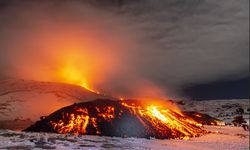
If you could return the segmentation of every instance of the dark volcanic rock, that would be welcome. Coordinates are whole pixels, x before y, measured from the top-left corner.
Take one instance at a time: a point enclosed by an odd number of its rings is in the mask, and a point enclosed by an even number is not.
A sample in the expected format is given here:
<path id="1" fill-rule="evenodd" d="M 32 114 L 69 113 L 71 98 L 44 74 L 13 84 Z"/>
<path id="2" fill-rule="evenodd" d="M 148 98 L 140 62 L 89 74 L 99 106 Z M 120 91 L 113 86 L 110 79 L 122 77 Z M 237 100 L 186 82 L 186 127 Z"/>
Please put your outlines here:
<path id="1" fill-rule="evenodd" d="M 194 111 L 187 111 L 183 112 L 183 114 L 191 118 L 197 122 L 203 125 L 219 125 L 223 122 L 220 120 L 215 118 L 210 116 L 210 115 L 205 114 Z"/>
<path id="2" fill-rule="evenodd" d="M 187 137 L 198 136 L 204 133 L 204 130 L 197 126 L 183 121 L 185 121 L 185 117 L 173 111 L 168 110 L 172 115 L 180 119 L 179 121 L 184 122 L 186 126 L 190 126 L 187 128 L 183 127 L 179 128 L 173 128 L 170 126 L 157 121 L 157 119 L 153 120 L 153 119 L 147 116 L 140 116 L 139 111 L 137 113 L 131 108 L 127 106 L 122 104 L 125 101 L 120 101 L 106 100 L 101 99 L 97 100 L 83 103 L 74 104 L 70 106 L 65 107 L 38 121 L 33 125 L 23 131 L 43 132 L 66 133 L 78 134 L 99 135 L 109 136 L 128 137 L 140 137 L 147 138 L 152 137 L 164 139 L 162 138 L 182 138 Z M 136 101 L 128 101 L 137 106 L 142 102 Z"/>

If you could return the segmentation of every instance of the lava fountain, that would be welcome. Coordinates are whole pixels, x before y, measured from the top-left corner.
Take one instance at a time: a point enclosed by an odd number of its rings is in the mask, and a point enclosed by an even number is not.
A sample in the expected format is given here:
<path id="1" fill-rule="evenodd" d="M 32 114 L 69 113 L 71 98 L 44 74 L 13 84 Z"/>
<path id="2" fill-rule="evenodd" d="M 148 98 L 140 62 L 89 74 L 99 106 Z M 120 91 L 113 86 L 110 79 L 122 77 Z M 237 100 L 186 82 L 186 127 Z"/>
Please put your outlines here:
<path id="1" fill-rule="evenodd" d="M 169 107 L 167 103 L 164 102 L 160 103 L 138 100 L 116 100 L 118 101 L 99 99 L 98 100 L 75 104 L 63 108 L 40 120 L 25 130 L 26 131 L 45 132 L 49 132 L 65 134 L 69 133 L 79 135 L 97 135 L 106 136 L 129 137 L 133 137 L 150 138 L 150 137 L 162 139 L 187 139 L 191 137 L 196 137 L 206 132 L 201 128 L 201 124 L 184 115 L 177 109 L 173 107 Z"/>

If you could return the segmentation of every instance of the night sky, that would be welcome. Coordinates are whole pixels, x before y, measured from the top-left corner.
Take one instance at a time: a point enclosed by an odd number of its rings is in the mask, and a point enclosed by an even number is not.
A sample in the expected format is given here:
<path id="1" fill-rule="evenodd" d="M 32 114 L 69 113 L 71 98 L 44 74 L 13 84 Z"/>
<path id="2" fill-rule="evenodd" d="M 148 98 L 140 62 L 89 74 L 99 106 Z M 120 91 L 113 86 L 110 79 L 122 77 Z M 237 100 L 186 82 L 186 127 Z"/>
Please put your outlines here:
<path id="1" fill-rule="evenodd" d="M 130 97 L 140 96 L 153 97 L 187 98 L 200 100 L 205 99 L 220 99 L 249 98 L 249 0 L 243 0 L 123 0 L 88 0 L 84 1 L 78 0 L 45 0 L 41 1 L 25 0 L 0 0 L 0 79 L 15 78 L 20 78 L 31 80 L 60 82 L 61 81 L 70 81 L 58 76 L 56 71 L 64 67 L 63 63 L 70 59 L 71 71 L 73 66 L 80 78 L 86 79 L 91 86 L 105 93 Z"/>
<path id="2" fill-rule="evenodd" d="M 229 80 L 225 81 L 221 80 L 213 82 L 200 84 L 192 85 L 187 86 L 189 87 L 184 87 L 183 90 L 183 95 L 187 96 L 192 99 L 199 100 L 204 100 L 223 99 L 249 99 L 249 89 L 250 91 L 249 84 L 249 78 L 247 77 L 245 78 L 244 78 L 236 80 Z"/>

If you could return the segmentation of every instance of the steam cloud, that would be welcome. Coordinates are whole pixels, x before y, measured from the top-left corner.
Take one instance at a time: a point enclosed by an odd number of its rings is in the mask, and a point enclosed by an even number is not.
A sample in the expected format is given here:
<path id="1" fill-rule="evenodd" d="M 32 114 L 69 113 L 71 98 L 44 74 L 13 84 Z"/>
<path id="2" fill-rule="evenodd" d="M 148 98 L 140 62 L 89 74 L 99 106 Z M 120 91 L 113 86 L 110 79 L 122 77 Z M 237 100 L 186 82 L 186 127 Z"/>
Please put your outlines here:
<path id="1" fill-rule="evenodd" d="M 57 74 L 63 68 L 70 64 L 74 66 L 74 70 L 88 80 L 92 86 L 101 91 L 119 96 L 131 97 L 140 96 L 165 98 L 178 96 L 178 89 L 188 84 L 213 81 L 223 78 L 240 78 L 248 75 L 249 47 L 248 42 L 249 12 L 249 0 L 243 0 L 238 1 L 232 0 L 217 1 L 213 0 L 173 0 L 165 1 L 159 0 L 109 1 L 55 1 L 8 1 L 0 0 L 0 7 L 0 78 L 4 79 L 9 77 L 48 81 L 59 81 Z"/>

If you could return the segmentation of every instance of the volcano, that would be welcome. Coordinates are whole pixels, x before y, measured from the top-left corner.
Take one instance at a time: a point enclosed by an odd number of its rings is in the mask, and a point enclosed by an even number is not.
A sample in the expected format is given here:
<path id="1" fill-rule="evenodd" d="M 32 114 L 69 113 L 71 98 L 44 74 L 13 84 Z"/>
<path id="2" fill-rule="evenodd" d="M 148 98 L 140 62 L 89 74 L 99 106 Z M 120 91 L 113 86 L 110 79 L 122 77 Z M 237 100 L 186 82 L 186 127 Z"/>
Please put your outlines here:
<path id="1" fill-rule="evenodd" d="M 129 137 L 151 138 L 150 137 L 161 139 L 186 139 L 190 137 L 195 137 L 203 134 L 206 132 L 201 128 L 201 124 L 191 118 L 184 115 L 177 109 L 173 108 L 169 108 L 168 104 L 164 103 L 154 103 L 137 100 L 122 100 L 96 99 L 98 100 L 80 103 L 76 103 L 58 110 L 46 117 L 41 117 L 41 120 L 23 131 L 44 132 L 49 132 L 65 134 L 69 133 L 79 135 L 95 135 L 106 136 Z"/>

